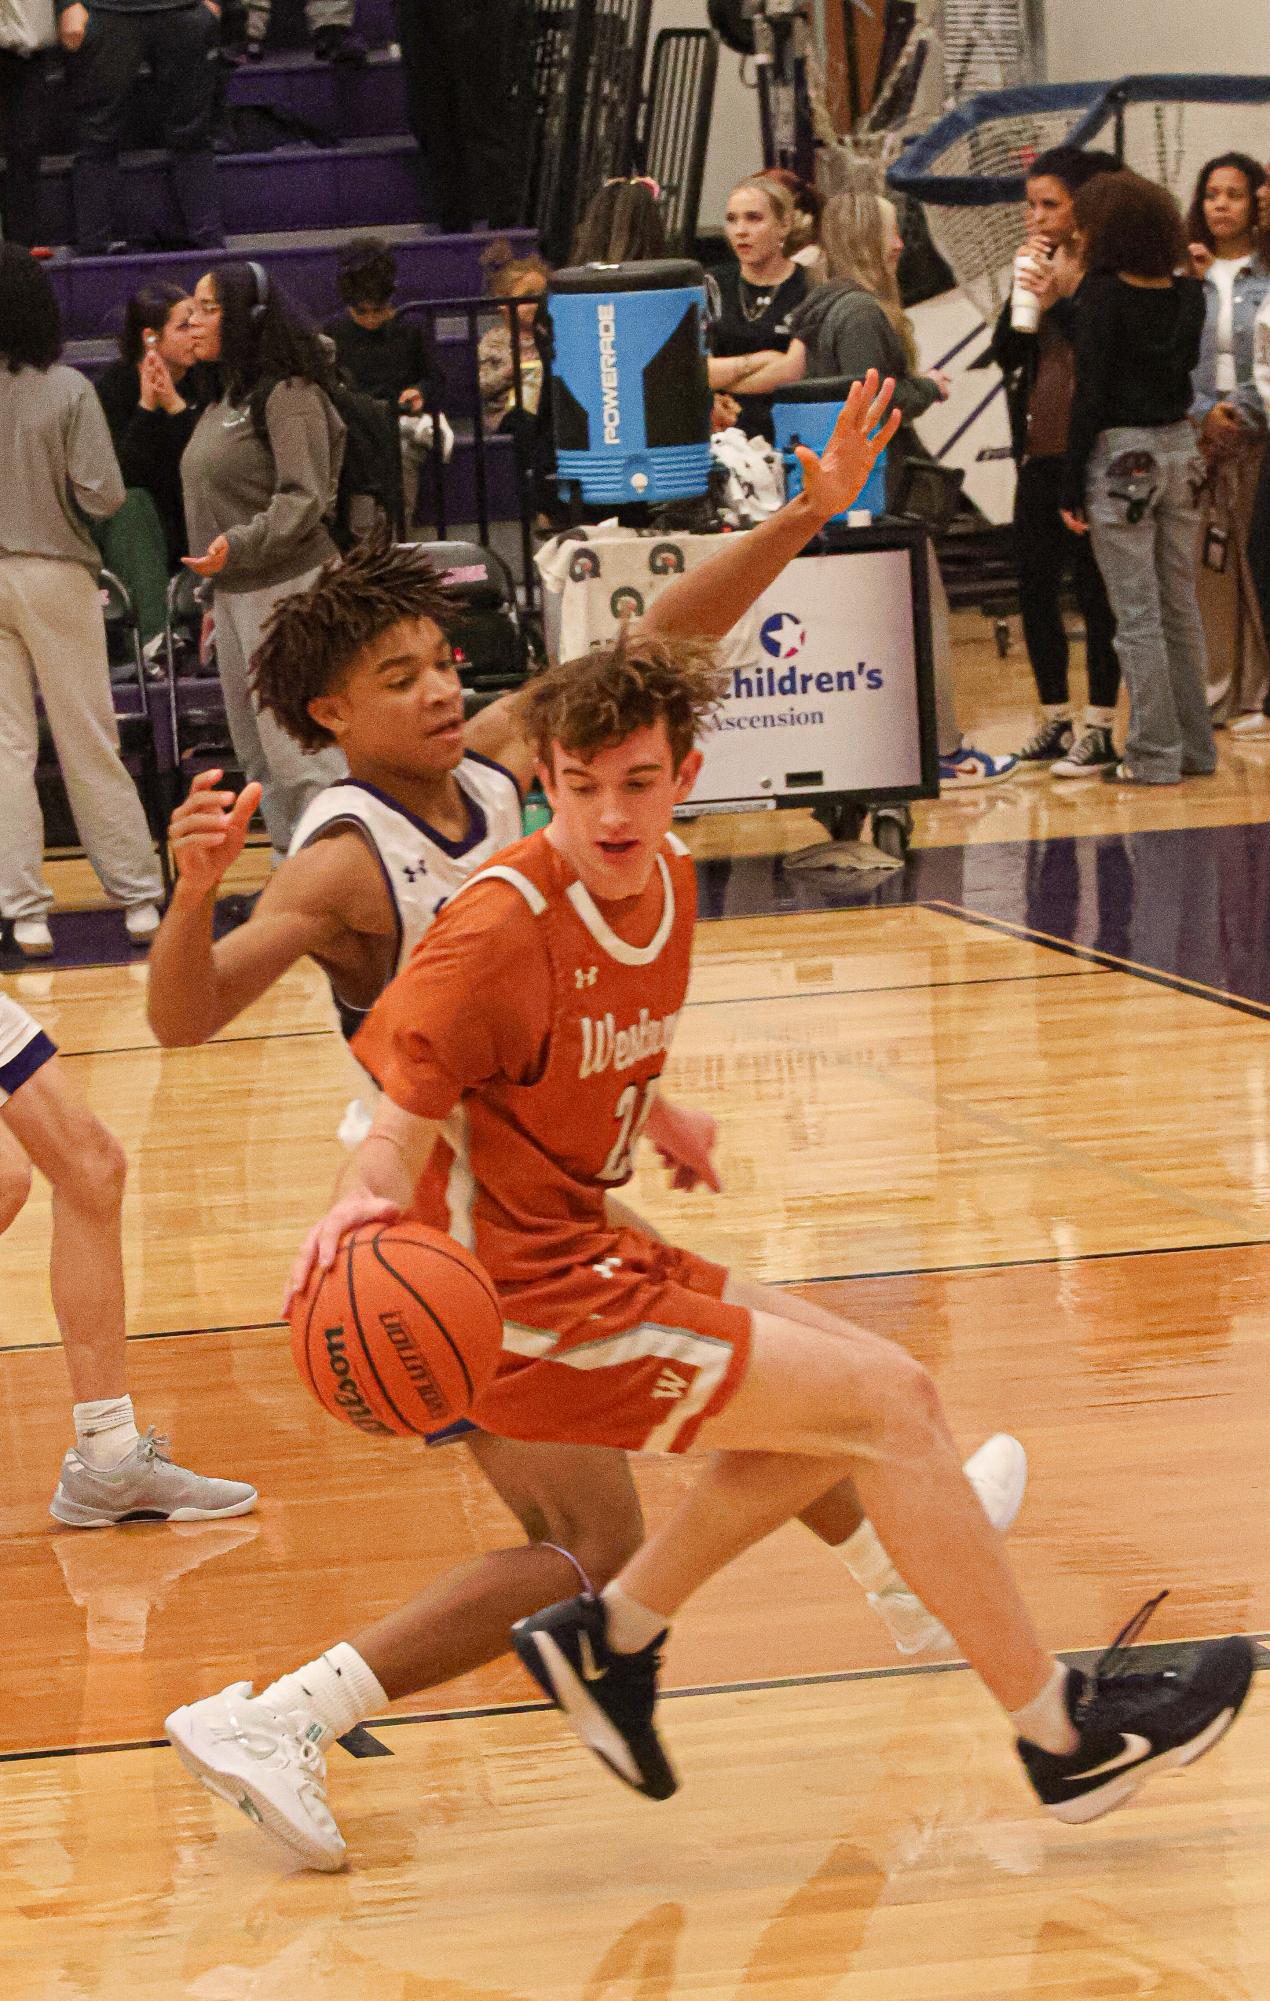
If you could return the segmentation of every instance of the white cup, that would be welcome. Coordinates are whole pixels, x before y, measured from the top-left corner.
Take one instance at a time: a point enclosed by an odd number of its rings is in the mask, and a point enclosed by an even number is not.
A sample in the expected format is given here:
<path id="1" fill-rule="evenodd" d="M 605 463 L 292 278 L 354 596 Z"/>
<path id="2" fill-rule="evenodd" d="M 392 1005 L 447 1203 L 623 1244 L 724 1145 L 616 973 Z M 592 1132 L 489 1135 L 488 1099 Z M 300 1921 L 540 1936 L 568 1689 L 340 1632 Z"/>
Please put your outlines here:
<path id="1" fill-rule="evenodd" d="M 849 511 L 847 517 L 847 526 L 853 528 L 862 528 L 871 526 L 873 521 L 872 511 L 866 508 L 856 508 Z"/>
<path id="2" fill-rule="evenodd" d="M 1024 275 L 1036 275 L 1041 268 L 1034 254 L 1026 247 L 1018 252 L 1014 261 L 1014 279 L 1011 297 L 1010 322 L 1013 330 L 1024 333 L 1034 333 L 1038 330 L 1041 314 L 1040 302 L 1036 294 L 1020 281 Z"/>

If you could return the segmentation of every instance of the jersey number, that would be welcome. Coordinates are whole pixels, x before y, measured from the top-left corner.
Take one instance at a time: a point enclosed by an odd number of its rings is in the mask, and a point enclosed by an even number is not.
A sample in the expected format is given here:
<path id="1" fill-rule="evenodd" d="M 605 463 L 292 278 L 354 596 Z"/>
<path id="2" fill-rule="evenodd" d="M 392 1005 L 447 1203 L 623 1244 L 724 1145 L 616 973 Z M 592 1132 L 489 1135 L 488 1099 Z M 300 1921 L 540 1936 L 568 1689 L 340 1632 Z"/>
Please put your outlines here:
<path id="1" fill-rule="evenodd" d="M 656 1080 L 651 1080 L 641 1085 L 631 1083 L 623 1089 L 614 1110 L 614 1116 L 618 1124 L 618 1134 L 598 1177 L 600 1181 L 618 1183 L 628 1179 L 632 1171 L 634 1151 L 652 1106 L 656 1088 Z"/>

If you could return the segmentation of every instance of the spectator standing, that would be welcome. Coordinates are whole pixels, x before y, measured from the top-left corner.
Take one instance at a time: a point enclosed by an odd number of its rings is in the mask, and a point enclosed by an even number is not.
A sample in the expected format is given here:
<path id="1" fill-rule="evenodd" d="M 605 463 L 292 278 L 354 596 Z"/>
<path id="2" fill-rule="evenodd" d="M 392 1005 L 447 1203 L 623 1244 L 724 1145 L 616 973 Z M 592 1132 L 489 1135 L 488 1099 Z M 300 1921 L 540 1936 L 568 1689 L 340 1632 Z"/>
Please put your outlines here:
<path id="1" fill-rule="evenodd" d="M 32 249 L 40 240 L 39 224 L 44 52 L 56 45 L 57 37 L 51 0 L 8 0 L 0 16 L 0 148 L 6 160 L 0 213 L 5 241 Z"/>
<path id="2" fill-rule="evenodd" d="M 337 548 L 326 524 L 335 507 L 345 431 L 327 393 L 333 372 L 321 335 L 279 298 L 261 265 L 245 262 L 222 265 L 199 280 L 194 296 L 198 359 L 218 365 L 223 394 L 201 414 L 180 463 L 189 546 L 188 568 L 212 582 L 217 660 L 232 741 L 244 776 L 263 786 L 262 811 L 276 856 L 285 855 L 293 829 L 310 797 L 346 773 L 339 751 L 304 752 L 255 702 L 249 671 L 271 610 L 286 596 L 308 587 Z"/>
<path id="3" fill-rule="evenodd" d="M 78 0 L 56 0 L 59 40 L 72 57 L 70 72 L 79 130 L 73 177 L 77 246 L 80 255 L 102 255 L 120 243 L 122 224 L 120 149 L 128 97 L 144 60 L 150 66 L 155 102 L 160 106 L 172 188 L 189 244 L 201 248 L 221 246 L 223 237 L 211 136 L 218 49 L 218 0 L 92 0 L 91 10 Z"/>
<path id="4" fill-rule="evenodd" d="M 862 379 L 871 367 L 894 382 L 893 405 L 904 419 L 888 449 L 888 491 L 893 491 L 904 459 L 919 448 L 912 420 L 948 394 L 948 378 L 938 372 L 920 372 L 912 329 L 900 301 L 896 273 L 903 248 L 896 211 L 890 202 L 864 187 L 832 197 L 822 215 L 822 241 L 828 262 L 829 280 L 813 289 L 792 314 L 788 351 L 754 356 L 737 386 L 764 394 L 808 376 Z M 958 722 L 953 684 L 950 617 L 947 598 L 933 550 L 928 543 L 928 573 L 930 586 L 941 790 L 978 787 L 1008 778 L 1017 766 L 1014 756 L 998 756 L 965 741 Z"/>
<path id="5" fill-rule="evenodd" d="M 1075 536 L 1065 527 L 1060 510 L 1065 455 L 1075 379 L 1074 326 L 1082 268 L 1077 257 L 1055 255 L 1071 244 L 1076 191 L 1097 176 L 1119 170 L 1115 155 L 1060 146 L 1036 157 L 1025 184 L 1026 241 L 1035 254 L 1032 274 L 1023 280 L 1038 298 L 1042 316 L 1035 334 L 1014 329 L 1009 302 L 1001 309 L 990 352 L 1005 378 L 1017 475 L 1013 511 L 1023 633 L 1042 710 L 1037 729 L 1018 753 L 1022 771 L 1049 770 L 1061 780 L 1094 776 L 1117 760 L 1112 738 L 1120 676 L 1110 604 L 1088 537 Z M 1069 574 L 1084 626 L 1088 701 L 1079 733 L 1075 730 L 1069 683 L 1069 650 L 1060 597 L 1065 574 Z"/>
<path id="6" fill-rule="evenodd" d="M 527 116 L 531 98 L 530 53 L 524 44 L 522 0 L 394 0 L 395 27 L 405 73 L 408 119 L 427 171 L 433 209 L 443 231 L 464 232 L 481 225 L 507 230 L 521 219 L 525 169 Z"/>
<path id="7" fill-rule="evenodd" d="M 0 488 L 0 914 L 13 922 L 15 944 L 28 957 L 45 957 L 53 950 L 47 915 L 53 900 L 42 876 L 43 829 L 35 782 L 38 736 L 35 690 L 42 698 L 79 836 L 106 893 L 124 906 L 127 930 L 134 942 L 147 943 L 157 929 L 161 880 L 140 800 L 119 756 L 98 580 L 101 559 L 86 522 L 107 517 L 121 506 L 125 491 L 103 413 L 89 382 L 77 371 L 59 364 L 62 327 L 50 281 L 24 248 L 4 243 L 0 248 L 0 432 L 4 440 L 6 477 Z"/>
<path id="8" fill-rule="evenodd" d="M 1256 589 L 1263 631 L 1270 635 L 1270 451 L 1263 460 L 1245 552 Z M 1258 311 L 1253 334 L 1253 381 L 1270 425 L 1270 293 Z M 1270 692 L 1266 693 L 1260 711 L 1240 716 L 1231 725 L 1231 735 L 1241 740 L 1270 738 Z M 1270 239 L 1270 168 L 1258 195 L 1259 225 L 1264 237 Z"/>
<path id="9" fill-rule="evenodd" d="M 795 230 L 795 208 L 787 186 L 773 176 L 763 175 L 737 185 L 729 194 L 724 229 L 734 258 L 713 275 L 716 296 L 709 334 L 709 379 L 716 396 L 730 395 L 735 406 L 734 423 L 749 436 L 773 437 L 770 395 L 733 394 L 755 356 L 788 352 L 795 311 L 808 296 L 812 281 L 805 267 L 789 254 L 788 245 Z"/>
<path id="10" fill-rule="evenodd" d="M 1076 321 L 1076 377 L 1064 478 L 1064 520 L 1075 533 L 1089 532 L 1116 621 L 1116 644 L 1130 701 L 1130 725 L 1123 759 L 1103 771 L 1104 781 L 1140 785 L 1170 784 L 1214 770 L 1216 755 L 1205 690 L 1207 655 L 1195 587 L 1203 467 L 1188 413 L 1205 316 L 1203 287 L 1195 278 L 1175 275 L 1186 251 L 1182 217 L 1171 195 L 1136 174 L 1123 172 L 1091 180 L 1076 196 L 1075 216 L 1088 268 Z"/>
<path id="11" fill-rule="evenodd" d="M 396 305 L 397 261 L 388 243 L 377 236 L 352 238 L 340 252 L 336 285 L 345 310 L 323 329 L 333 342 L 340 371 L 353 386 L 385 403 L 398 413 L 401 439 L 405 522 L 409 525 L 415 517 L 422 459 L 433 448 L 434 428 L 429 405 L 440 415 L 443 457 L 448 461 L 453 445 L 452 431 L 438 407 L 444 384 L 434 345 L 421 323 L 401 320 Z"/>
<path id="12" fill-rule="evenodd" d="M 126 309 L 119 356 L 96 384 L 127 489 L 124 507 L 94 530 L 106 565 L 125 582 L 137 611 L 144 646 L 152 650 L 164 629 L 167 583 L 187 551 L 179 463 L 201 410 L 213 394 L 209 372 L 196 364 L 192 298 L 176 285 L 155 283 L 134 295 Z"/>
<path id="13" fill-rule="evenodd" d="M 1251 713 L 1257 719 L 1270 684 L 1270 661 L 1248 546 L 1255 499 L 1266 453 L 1266 417 L 1253 377 L 1253 330 L 1257 314 L 1270 289 L 1270 272 L 1258 223 L 1257 198 L 1264 180 L 1263 168 L 1248 155 L 1231 151 L 1208 162 L 1200 171 L 1187 222 L 1192 271 L 1205 283 L 1205 327 L 1193 387 L 1192 410 L 1208 472 L 1202 508 L 1198 597 L 1205 628 L 1209 665 L 1208 700 L 1215 722 Z"/>

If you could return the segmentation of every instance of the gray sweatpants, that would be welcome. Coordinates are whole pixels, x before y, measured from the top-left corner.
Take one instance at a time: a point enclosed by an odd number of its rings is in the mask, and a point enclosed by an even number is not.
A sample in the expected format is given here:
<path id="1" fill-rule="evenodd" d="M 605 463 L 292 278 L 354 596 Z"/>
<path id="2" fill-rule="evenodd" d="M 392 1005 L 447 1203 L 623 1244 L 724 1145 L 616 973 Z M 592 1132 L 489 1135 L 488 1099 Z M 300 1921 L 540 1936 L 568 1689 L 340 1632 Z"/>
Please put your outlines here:
<path id="1" fill-rule="evenodd" d="M 305 0 L 304 12 L 307 30 L 314 37 L 323 29 L 330 26 L 352 28 L 354 24 L 356 0 Z M 247 12 L 247 31 L 250 39 L 262 41 L 268 32 L 272 11 L 272 0 L 250 0 Z"/>
<path id="2" fill-rule="evenodd" d="M 131 777 L 120 761 L 118 731 L 112 705 L 103 617 L 96 581 L 85 564 L 39 556 L 4 555 L 0 557 L 0 914 L 11 919 L 42 917 L 54 901 L 41 873 L 44 835 L 34 776 L 38 752 L 37 689 L 43 702 L 80 839 L 106 893 L 127 908 L 161 901 L 161 877 L 144 813 Z"/>
<path id="3" fill-rule="evenodd" d="M 214 592 L 214 614 L 216 657 L 231 738 L 240 765 L 247 780 L 258 780 L 263 788 L 262 811 L 273 849 L 279 857 L 286 855 L 291 835 L 311 797 L 348 774 L 346 760 L 336 748 L 306 753 L 269 714 L 258 709 L 250 690 L 249 665 L 262 640 L 264 625 L 273 606 L 289 595 L 310 587 L 319 572 L 317 568 L 284 583 L 249 592 Z"/>

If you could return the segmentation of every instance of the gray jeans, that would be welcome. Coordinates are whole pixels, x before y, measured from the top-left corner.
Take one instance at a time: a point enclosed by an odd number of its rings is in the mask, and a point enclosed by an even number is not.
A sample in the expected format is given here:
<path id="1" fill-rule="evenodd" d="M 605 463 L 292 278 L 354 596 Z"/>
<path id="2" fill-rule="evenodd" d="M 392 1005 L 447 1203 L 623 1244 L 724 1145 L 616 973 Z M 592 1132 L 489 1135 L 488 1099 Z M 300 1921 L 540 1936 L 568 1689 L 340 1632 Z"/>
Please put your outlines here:
<path id="1" fill-rule="evenodd" d="M 1217 759 L 1206 694 L 1207 652 L 1196 592 L 1199 526 L 1197 490 L 1202 474 L 1192 427 L 1185 421 L 1167 427 L 1116 427 L 1100 434 L 1088 468 L 1087 511 L 1094 551 L 1116 621 L 1116 647 L 1131 705 L 1124 759 L 1132 776 L 1147 783 L 1173 783 L 1186 774 L 1211 772 Z"/>
<path id="2" fill-rule="evenodd" d="M 245 778 L 260 781 L 263 791 L 261 809 L 275 854 L 285 857 L 292 832 L 310 799 L 319 791 L 348 775 L 343 753 L 333 747 L 316 752 L 304 751 L 269 714 L 259 710 L 249 688 L 249 666 L 262 638 L 264 625 L 274 605 L 289 595 L 308 588 L 319 574 L 317 568 L 285 583 L 250 592 L 215 592 L 214 597 L 215 646 L 230 735 Z"/>

